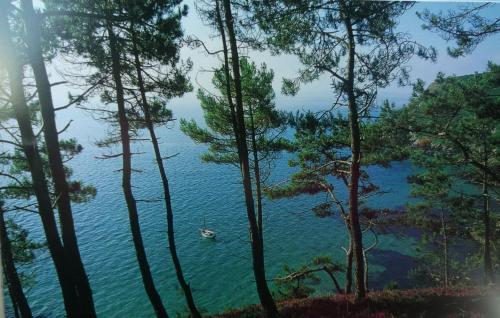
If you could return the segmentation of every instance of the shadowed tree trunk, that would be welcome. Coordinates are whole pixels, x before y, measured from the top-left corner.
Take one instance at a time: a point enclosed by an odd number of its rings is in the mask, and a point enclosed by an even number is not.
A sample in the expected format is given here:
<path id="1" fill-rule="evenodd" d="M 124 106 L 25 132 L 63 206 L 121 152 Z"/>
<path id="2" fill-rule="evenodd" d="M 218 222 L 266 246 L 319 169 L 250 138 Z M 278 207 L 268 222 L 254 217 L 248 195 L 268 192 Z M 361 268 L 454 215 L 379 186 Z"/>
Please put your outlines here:
<path id="1" fill-rule="evenodd" d="M 233 19 L 230 0 L 224 0 L 225 21 L 227 28 L 229 39 L 231 54 L 231 59 L 236 99 L 235 111 L 237 123 L 237 129 L 234 134 L 238 136 L 238 152 L 245 196 L 245 200 L 250 230 L 254 277 L 255 277 L 259 299 L 268 317 L 278 317 L 278 311 L 267 284 L 265 275 L 264 246 L 259 231 L 258 223 L 256 218 L 250 171 L 248 153 L 248 148 L 246 140 L 246 130 L 244 120 L 244 116 L 239 65 L 239 58 L 235 32 L 233 24 Z"/>
<path id="2" fill-rule="evenodd" d="M 338 294 L 345 294 L 345 292 L 340 286 L 340 285 L 335 277 L 333 272 L 325 266 L 323 269 L 325 271 L 332 281 L 336 289 Z"/>
<path id="3" fill-rule="evenodd" d="M 155 157 L 160 174 L 164 192 L 164 199 L 166 206 L 167 228 L 167 235 L 170 252 L 178 281 L 184 293 L 191 315 L 196 318 L 201 317 L 201 315 L 196 307 L 190 286 L 185 280 L 176 248 L 174 231 L 173 214 L 168 180 L 164 166 L 162 157 L 151 116 L 149 104 L 147 100 L 142 74 L 141 65 L 137 49 L 137 40 L 132 30 L 133 37 L 134 59 L 139 89 L 140 89 L 142 104 L 146 125 L 149 132 L 154 151 Z"/>
<path id="4" fill-rule="evenodd" d="M 112 26 L 108 21 L 107 29 L 112 62 L 112 75 L 115 83 L 116 101 L 118 108 L 118 116 L 122 149 L 122 186 L 125 199 L 127 205 L 132 236 L 138 262 L 144 286 L 157 317 L 163 318 L 168 317 L 167 313 L 155 286 L 145 251 L 141 232 L 136 201 L 132 193 L 131 175 L 132 171 L 129 129 L 129 124 L 126 115 L 123 84 L 121 78 L 121 72 L 120 57 L 117 45 L 117 39 Z"/>
<path id="5" fill-rule="evenodd" d="M 356 283 L 356 296 L 359 298 L 364 298 L 366 293 L 364 279 L 364 265 L 363 254 L 362 233 L 359 220 L 359 213 L 358 209 L 359 199 L 358 195 L 360 174 L 361 152 L 361 144 L 358 112 L 354 88 L 354 70 L 355 48 L 355 40 L 351 21 L 348 15 L 350 10 L 345 6 L 344 0 L 340 2 L 343 13 L 348 39 L 348 59 L 347 82 L 344 83 L 348 97 L 349 120 L 351 144 L 350 180 L 349 187 L 349 216 L 353 251 L 356 268 L 355 273 Z"/>
<path id="6" fill-rule="evenodd" d="M 5 276 L 5 280 L 17 317 L 17 312 L 19 312 L 21 318 L 31 318 L 32 314 L 31 310 L 23 290 L 22 286 L 14 261 L 10 240 L 8 236 L 7 229 L 5 222 L 4 211 L 0 200 L 0 237 L 1 255 Z"/>
<path id="7" fill-rule="evenodd" d="M 22 146 L 30 172 L 33 184 L 33 190 L 35 194 L 38 206 L 40 216 L 49 251 L 54 263 L 59 281 L 62 291 L 66 313 L 70 318 L 77 317 L 85 317 L 81 315 L 82 310 L 74 285 L 72 276 L 68 272 L 69 267 L 60 238 L 55 218 L 53 212 L 52 204 L 41 158 L 37 146 L 37 142 L 31 124 L 31 115 L 25 98 L 23 84 L 23 66 L 19 60 L 14 48 L 10 33 L 6 15 L 8 11 L 7 6 L 8 2 L 4 0 L 0 2 L 0 38 L 2 54 L 9 61 L 6 65 L 12 104 L 21 135 Z"/>
<path id="8" fill-rule="evenodd" d="M 251 105 L 248 105 L 250 120 L 251 141 L 252 145 L 252 151 L 254 163 L 254 174 L 256 190 L 257 208 L 257 224 L 259 231 L 260 240 L 263 241 L 263 226 L 262 219 L 263 215 L 262 196 L 261 183 L 260 172 L 260 168 L 257 147 L 256 137 L 256 133 L 254 121 L 253 110 Z"/>
<path id="9" fill-rule="evenodd" d="M 488 174 L 485 172 L 483 172 L 483 187 L 482 191 L 483 199 L 483 222 L 485 230 L 484 239 L 484 260 L 485 280 L 487 284 L 496 282 L 495 281 L 492 258 L 491 255 L 491 227 L 489 206 L 489 202 L 488 185 L 487 186 L 488 178 Z"/>
<path id="10" fill-rule="evenodd" d="M 82 313 L 85 317 L 94 317 L 96 316 L 91 288 L 84 267 L 79 250 L 74 224 L 72 209 L 70 201 L 69 190 L 60 149 L 58 134 L 55 119 L 55 114 L 51 91 L 51 86 L 45 66 L 40 40 L 40 33 L 41 25 L 39 16 L 34 10 L 32 0 L 23 0 L 21 1 L 28 42 L 28 52 L 30 63 L 34 73 L 42 114 L 44 135 L 48 156 L 50 170 L 54 184 L 61 228 L 61 234 L 65 252 L 71 261 L 69 265 L 76 285 L 78 296 L 83 306 Z"/>
<path id="11" fill-rule="evenodd" d="M 446 218 L 444 209 L 441 209 L 441 224 L 442 228 L 443 248 L 443 260 L 444 282 L 444 286 L 445 290 L 447 290 L 449 286 L 449 271 L 448 258 L 449 260 L 448 253 L 448 238 L 447 233 Z"/>
<path id="12" fill-rule="evenodd" d="M 346 255 L 346 277 L 345 290 L 346 294 L 350 294 L 352 290 L 352 273 L 353 257 L 353 253 L 352 238 L 350 238 L 349 241 L 349 246 Z M 351 234 L 352 233 L 348 234 L 351 235 Z"/>
<path id="13" fill-rule="evenodd" d="M 233 100 L 231 86 L 231 81 L 229 61 L 229 53 L 226 41 L 225 31 L 223 22 L 221 14 L 220 2 L 219 0 L 215 0 L 215 11 L 217 27 L 220 33 L 223 47 L 224 64 L 224 68 L 226 87 L 226 92 L 228 103 L 230 110 L 232 126 L 235 134 L 236 144 L 239 145 L 239 137 L 237 133 L 236 133 L 238 129 L 237 122 L 235 106 Z"/>

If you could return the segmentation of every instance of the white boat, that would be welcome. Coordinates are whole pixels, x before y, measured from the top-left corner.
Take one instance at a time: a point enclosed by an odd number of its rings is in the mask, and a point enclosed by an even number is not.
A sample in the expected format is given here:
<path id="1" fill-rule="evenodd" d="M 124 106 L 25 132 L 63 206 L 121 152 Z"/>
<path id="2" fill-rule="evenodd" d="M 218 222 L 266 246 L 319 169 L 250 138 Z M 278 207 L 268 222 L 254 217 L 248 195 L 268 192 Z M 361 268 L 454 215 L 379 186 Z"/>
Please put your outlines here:
<path id="1" fill-rule="evenodd" d="M 214 231 L 205 228 L 201 228 L 203 229 L 200 229 L 200 234 L 201 232 L 202 237 L 209 239 L 215 239 L 216 235 Z"/>

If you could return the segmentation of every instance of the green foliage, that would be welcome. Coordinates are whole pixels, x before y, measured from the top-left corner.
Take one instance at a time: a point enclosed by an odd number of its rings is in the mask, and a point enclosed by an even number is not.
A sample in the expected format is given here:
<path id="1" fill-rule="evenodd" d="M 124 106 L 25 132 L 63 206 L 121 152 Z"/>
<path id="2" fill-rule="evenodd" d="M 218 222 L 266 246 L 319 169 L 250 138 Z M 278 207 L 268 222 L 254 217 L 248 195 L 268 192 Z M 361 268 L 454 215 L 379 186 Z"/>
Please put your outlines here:
<path id="1" fill-rule="evenodd" d="M 19 274 L 23 287 L 28 288 L 35 283 L 35 276 L 25 269 L 36 260 L 36 252 L 45 247 L 44 243 L 36 242 L 29 238 L 29 231 L 18 224 L 12 219 L 6 221 L 7 232 L 11 245 L 14 263 L 15 263 L 17 268 L 20 269 Z"/>
<path id="2" fill-rule="evenodd" d="M 413 164 L 418 168 L 418 172 L 408 180 L 412 186 L 412 195 L 419 198 L 419 202 L 408 205 L 404 221 L 423 230 L 418 252 L 421 258 L 421 266 L 412 273 L 416 280 L 426 286 L 432 286 L 443 282 L 443 254 L 444 234 L 447 234 L 449 278 L 451 284 L 467 284 L 469 273 L 478 268 L 481 258 L 482 248 L 476 248 L 484 245 L 484 192 L 488 197 L 488 201 L 498 199 L 498 188 L 500 179 L 499 142 L 498 132 L 500 127 L 500 100 L 497 92 L 499 88 L 499 66 L 490 63 L 487 73 L 458 77 L 446 77 L 442 74 L 425 90 L 422 82 L 417 83 L 411 100 L 408 106 L 391 114 L 395 134 L 403 135 Z M 496 213 L 490 213 L 492 242 L 498 242 Z M 472 253 L 465 260 L 462 251 L 457 246 L 464 246 L 464 238 L 472 245 L 468 247 Z M 494 263 L 498 264 L 497 253 L 493 253 Z M 483 185 L 483 190 L 478 189 L 477 184 Z"/>
<path id="3" fill-rule="evenodd" d="M 16 147 L 11 154 L 5 157 L 3 164 L 6 169 L 6 173 L 16 179 L 10 178 L 7 186 L 3 188 L 2 194 L 5 199 L 22 199 L 29 200 L 35 195 L 31 180 L 30 171 L 23 151 Z M 82 203 L 87 202 L 95 197 L 97 191 L 95 187 L 86 184 L 78 180 L 72 180 L 73 170 L 69 167 L 65 165 L 65 172 L 68 183 L 71 200 L 76 203 Z M 74 138 L 67 140 L 60 140 L 61 154 L 65 162 L 70 160 L 84 149 Z M 44 170 L 48 179 L 50 178 L 50 170 L 48 164 L 48 157 L 45 144 L 41 141 L 39 146 L 41 158 L 44 164 Z M 49 182 L 49 190 L 53 192 L 53 185 Z"/>
<path id="4" fill-rule="evenodd" d="M 38 243 L 33 241 L 28 237 L 29 233 L 27 229 L 25 229 L 11 219 L 6 221 L 6 225 L 8 234 L 11 244 L 13 250 L 14 258 L 14 262 L 20 264 L 25 264 L 33 262 L 35 258 L 35 251 L 45 246 L 45 244 Z"/>
<path id="5" fill-rule="evenodd" d="M 23 150 L 19 147 L 12 145 L 12 147 L 3 147 L 0 156 L 0 198 L 5 201 L 5 212 L 16 211 L 38 213 L 30 170 Z M 7 232 L 11 245 L 15 265 L 22 283 L 23 288 L 28 288 L 36 283 L 36 278 L 30 269 L 30 265 L 34 262 L 39 251 L 47 244 L 34 241 L 29 237 L 29 233 L 14 217 L 6 220 Z M 84 203 L 95 197 L 96 193 L 95 187 L 85 184 L 81 181 L 72 179 L 73 171 L 68 165 L 64 169 L 68 183 L 71 201 L 75 203 Z M 59 144 L 62 158 L 65 164 L 83 151 L 83 147 L 73 138 L 60 140 Z M 48 151 L 42 136 L 38 136 L 38 150 L 41 158 L 49 189 L 55 200 L 56 196 L 49 166 Z M 14 142 L 21 139 L 17 127 L 9 125 L 2 125 L 1 134 Z M 30 103 L 31 118 L 34 126 L 41 125 L 39 104 L 36 99 Z M 11 120 L 13 115 L 12 106 L 9 101 L 2 109 L 2 114 L 8 114 L 3 120 L 2 124 Z"/>
<path id="6" fill-rule="evenodd" d="M 274 186 L 266 189 L 266 195 L 272 199 L 280 199 L 304 194 L 313 195 L 323 193 L 338 192 L 334 185 L 338 183 L 337 187 L 347 185 L 349 172 L 350 142 L 348 118 L 340 114 L 333 115 L 329 112 L 316 114 L 310 111 L 303 113 L 299 112 L 289 119 L 291 127 L 295 129 L 294 140 L 289 149 L 294 151 L 296 157 L 288 162 L 292 168 L 300 168 L 297 172 L 293 173 L 287 183 Z M 402 160 L 408 158 L 408 150 L 405 146 L 407 138 L 404 134 L 396 134 L 392 116 L 393 106 L 386 103 L 382 109 L 378 121 L 365 121 L 361 127 L 362 138 L 361 147 L 363 153 L 362 162 L 363 166 L 373 165 L 390 166 L 390 162 L 394 160 Z M 379 188 L 371 182 L 367 173 L 362 170 L 360 180 L 360 194 L 364 196 L 372 195 L 379 192 Z M 330 202 L 313 207 L 313 212 L 317 215 L 322 217 L 336 214 L 332 211 L 339 207 Z M 333 177 L 337 182 L 332 181 Z"/>
<path id="7" fill-rule="evenodd" d="M 467 268 L 462 261 L 465 257 L 459 247 L 465 244 L 461 238 L 468 237 L 467 227 L 464 227 L 464 216 L 473 208 L 470 201 L 452 191 L 452 181 L 449 175 L 438 169 L 434 168 L 422 172 L 410 177 L 409 181 L 412 185 L 412 195 L 421 199 L 416 203 L 408 204 L 404 217 L 406 224 L 421 230 L 421 236 L 416 249 L 417 255 L 417 267 L 410 272 L 410 277 L 421 287 L 429 287 L 442 286 L 446 278 L 450 285 L 456 286 L 465 284 L 472 268 Z M 466 217 L 470 219 L 470 215 Z"/>
<path id="8" fill-rule="evenodd" d="M 498 77 L 500 73 L 498 66 L 490 64 L 488 72 L 464 77 L 453 77 L 445 78 L 442 74 L 425 90 L 418 89 L 414 92 L 414 96 L 408 107 L 404 108 L 399 115 L 399 126 L 405 128 L 414 147 L 418 161 L 425 165 L 447 165 L 459 167 L 455 172 L 471 178 L 480 178 L 481 174 L 471 173 L 470 169 L 485 170 L 485 164 L 492 183 L 500 182 L 499 164 L 500 160 L 495 155 L 500 143 L 499 127 L 500 113 L 500 97 L 495 93 L 498 88 Z"/>
<path id="9" fill-rule="evenodd" d="M 117 47 L 120 52 L 122 77 L 122 82 L 126 86 L 127 112 L 131 133 L 137 133 L 137 130 L 147 128 L 143 112 L 141 93 L 139 88 L 135 57 L 137 53 L 142 74 L 142 80 L 150 110 L 152 124 L 157 125 L 167 125 L 173 121 L 173 115 L 167 104 L 169 100 L 192 90 L 187 73 L 193 68 L 190 59 L 184 62 L 180 60 L 179 50 L 183 33 L 180 21 L 187 13 L 187 6 L 181 6 L 181 0 L 139 1 L 78 2 L 63 0 L 47 0 L 46 5 L 49 10 L 60 10 L 78 12 L 84 12 L 89 15 L 81 15 L 55 16 L 50 21 L 53 28 L 62 44 L 61 51 L 78 55 L 84 64 L 97 71 L 84 77 L 86 85 L 95 85 L 94 91 L 99 92 L 102 101 L 106 104 L 113 104 L 117 101 L 112 77 L 102 75 L 111 73 L 111 58 L 108 27 L 112 29 L 117 39 Z M 112 125 L 117 125 L 118 116 L 115 111 L 105 110 L 95 112 L 100 118 Z M 106 146 L 119 142 L 119 138 L 112 136 L 102 141 L 99 145 Z M 85 102 L 85 98 L 79 102 Z"/>
<path id="10" fill-rule="evenodd" d="M 436 53 L 433 48 L 427 48 L 411 40 L 408 35 L 397 31 L 397 20 L 412 7 L 414 3 L 404 2 L 387 3 L 374 1 L 334 1 L 326 2 L 318 0 L 310 1 L 298 0 L 283 0 L 279 1 L 252 1 L 248 7 L 250 19 L 257 22 L 266 35 L 266 43 L 274 53 L 286 53 L 296 55 L 304 66 L 296 78 L 283 80 L 283 92 L 293 95 L 298 91 L 300 84 L 315 81 L 323 72 L 332 79 L 332 88 L 341 95 L 345 93 L 347 88 L 346 82 L 348 69 L 346 65 L 349 52 L 348 31 L 352 28 L 356 49 L 354 79 L 355 90 L 359 105 L 365 105 L 369 107 L 378 88 L 388 86 L 392 81 L 407 82 L 409 69 L 404 65 L 415 55 L 429 59 L 435 59 Z M 347 96 L 343 95 L 340 100 L 346 101 Z"/>
<path id="11" fill-rule="evenodd" d="M 257 159 L 261 165 L 259 166 L 261 174 L 265 176 L 269 174 L 272 161 L 280 156 L 280 152 L 289 148 L 290 144 L 283 136 L 286 126 L 286 115 L 276 109 L 274 102 L 275 94 L 271 84 L 275 74 L 264 64 L 259 67 L 254 63 L 243 57 L 240 61 L 243 103 L 245 115 L 245 125 L 247 132 L 249 153 L 257 153 Z M 208 151 L 202 155 L 202 160 L 206 162 L 239 165 L 239 160 L 232 122 L 230 106 L 228 106 L 225 74 L 222 68 L 215 71 L 212 82 L 219 95 L 217 96 L 202 90 L 198 90 L 198 96 L 204 115 L 206 128 L 201 127 L 194 121 L 181 120 L 181 130 L 196 142 L 208 145 Z M 250 156 L 252 165 L 255 165 L 254 157 Z M 255 148 L 252 141 L 255 137 Z"/>
<path id="12" fill-rule="evenodd" d="M 380 108 L 378 116 L 375 120 L 368 120 L 363 123 L 361 130 L 362 136 L 362 150 L 363 152 L 362 163 L 366 165 L 380 165 L 384 167 L 389 167 L 391 161 L 399 161 L 409 159 L 408 138 L 408 134 L 402 134 L 398 131 L 397 124 L 394 118 L 394 113 L 397 113 L 395 105 L 385 101 Z"/>
<path id="13" fill-rule="evenodd" d="M 425 23 L 422 28 L 438 33 L 441 37 L 447 41 L 455 41 L 455 47 L 448 47 L 448 54 L 454 57 L 457 57 L 469 54 L 486 38 L 495 34 L 500 31 L 500 20 L 493 18 L 488 18 L 483 12 L 496 4 L 492 3 L 485 3 L 477 5 L 469 5 L 462 7 L 458 10 L 449 10 L 445 13 L 441 11 L 437 14 L 432 12 L 427 9 L 422 12 L 416 13 Z"/>
<path id="14" fill-rule="evenodd" d="M 338 263 L 332 261 L 331 257 L 323 255 L 312 258 L 311 261 L 296 268 L 293 268 L 287 265 L 284 265 L 283 270 L 283 274 L 275 278 L 274 281 L 278 289 L 276 290 L 275 295 L 279 300 L 285 300 L 295 298 L 307 298 L 315 292 L 313 285 L 318 285 L 321 281 L 321 277 L 317 274 L 322 272 L 328 274 L 331 278 L 335 273 L 345 271 L 344 266 Z"/>
<path id="15" fill-rule="evenodd" d="M 275 279 L 275 283 L 278 289 L 275 293 L 275 297 L 278 301 L 296 298 L 306 298 L 313 294 L 315 289 L 307 284 L 316 284 L 320 281 L 318 277 L 315 273 L 308 273 L 306 274 L 300 275 L 295 278 L 289 278 L 282 279 L 279 277 Z M 283 277 L 291 276 L 296 273 L 304 273 L 308 271 L 309 268 L 306 264 L 298 268 L 291 268 L 287 265 L 284 265 L 283 270 L 284 274 Z"/>
<path id="16" fill-rule="evenodd" d="M 292 149 L 295 149 L 296 158 L 289 161 L 289 166 L 301 169 L 292 175 L 287 184 L 280 184 L 271 188 L 266 189 L 266 194 L 271 198 L 276 199 L 304 194 L 314 195 L 320 193 L 333 189 L 328 179 L 330 175 L 340 179 L 346 179 L 345 173 L 340 170 L 348 170 L 348 165 L 344 163 L 350 157 L 349 153 L 345 149 L 349 144 L 346 126 L 348 121 L 341 115 L 334 116 L 330 114 L 326 114 L 322 117 L 310 112 L 298 113 L 290 119 L 290 124 L 295 130 L 295 136 Z"/>

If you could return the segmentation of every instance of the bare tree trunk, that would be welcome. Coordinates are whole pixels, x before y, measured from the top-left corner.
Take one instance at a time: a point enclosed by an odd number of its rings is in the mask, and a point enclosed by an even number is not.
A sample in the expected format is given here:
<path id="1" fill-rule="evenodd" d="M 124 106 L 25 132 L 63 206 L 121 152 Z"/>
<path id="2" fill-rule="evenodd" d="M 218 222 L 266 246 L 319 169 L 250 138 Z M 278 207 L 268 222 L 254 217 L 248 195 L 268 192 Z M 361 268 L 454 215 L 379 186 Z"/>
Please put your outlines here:
<path id="1" fill-rule="evenodd" d="M 226 86 L 226 92 L 228 104 L 230 109 L 231 119 L 232 124 L 235 135 L 236 144 L 239 145 L 239 137 L 237 133 L 238 127 L 238 120 L 236 116 L 236 112 L 235 107 L 233 100 L 231 86 L 231 80 L 229 63 L 228 50 L 226 39 L 224 26 L 221 14 L 221 9 L 219 4 L 219 0 L 215 0 L 215 16 L 218 29 L 221 36 L 222 43 L 223 47 L 224 65 L 224 70 Z"/>
<path id="2" fill-rule="evenodd" d="M 158 293 L 154 283 L 144 246 L 141 232 L 136 201 L 133 195 L 131 179 L 132 168 L 129 129 L 129 124 L 126 115 L 123 85 L 121 79 L 121 68 L 116 36 L 114 33 L 112 25 L 108 22 L 107 28 L 112 61 L 112 73 L 115 84 L 116 96 L 120 129 L 120 134 L 122 146 L 122 186 L 125 199 L 127 205 L 132 236 L 141 275 L 146 292 L 153 307 L 157 317 L 166 318 L 168 316 L 159 294 Z"/>
<path id="3" fill-rule="evenodd" d="M 77 317 L 83 317 L 80 312 L 80 305 L 78 297 L 74 287 L 73 278 L 68 272 L 69 265 L 59 235 L 56 221 L 53 212 L 52 204 L 41 158 L 37 146 L 37 141 L 31 125 L 31 115 L 24 95 L 23 78 L 24 74 L 22 65 L 18 58 L 19 54 L 16 54 L 11 38 L 9 26 L 6 15 L 9 10 L 7 6 L 9 1 L 2 0 L 0 3 L 0 42 L 4 44 L 0 48 L 4 57 L 10 62 L 6 64 L 8 76 L 12 102 L 16 119 L 18 123 L 20 131 L 23 149 L 31 175 L 34 190 L 38 205 L 39 212 L 50 255 L 53 259 L 63 296 L 66 313 L 70 318 Z"/>
<path id="4" fill-rule="evenodd" d="M 354 258 L 356 266 L 355 276 L 356 278 L 356 296 L 359 298 L 364 298 L 366 294 L 364 279 L 364 267 L 363 252 L 362 233 L 359 218 L 359 212 L 358 210 L 359 200 L 358 196 L 359 186 L 361 155 L 361 142 L 358 112 L 354 88 L 355 40 L 348 9 L 342 0 L 340 4 L 343 12 L 345 25 L 347 30 L 348 40 L 348 55 L 347 82 L 345 84 L 348 97 L 349 120 L 351 144 L 351 157 L 350 172 L 349 195 L 349 214 L 350 224 L 353 242 Z"/>
<path id="5" fill-rule="evenodd" d="M 323 267 L 324 271 L 328 274 L 334 284 L 334 285 L 336 289 L 339 294 L 344 294 L 344 292 L 340 286 L 340 285 L 332 272 L 326 267 Z"/>
<path id="6" fill-rule="evenodd" d="M 448 244 L 447 229 L 446 224 L 445 213 L 443 209 L 441 209 L 441 223 L 442 227 L 443 249 L 443 259 L 444 281 L 444 286 L 445 290 L 447 290 L 449 285 L 449 280 L 448 249 Z"/>
<path id="7" fill-rule="evenodd" d="M 263 219 L 262 221 L 263 215 L 262 194 L 260 172 L 260 168 L 256 138 L 256 133 L 254 121 L 253 110 L 251 105 L 248 105 L 250 120 L 251 141 L 252 145 L 252 151 L 254 163 L 254 174 L 256 190 L 257 210 L 257 223 L 259 231 L 260 238 L 263 242 Z"/>
<path id="8" fill-rule="evenodd" d="M 352 275 L 353 255 L 353 251 L 352 238 L 350 238 L 349 243 L 349 247 L 346 254 L 346 281 L 345 290 L 346 294 L 350 294 L 352 291 Z M 350 231 L 349 236 L 351 236 L 351 232 Z"/>
<path id="9" fill-rule="evenodd" d="M 366 250 L 363 250 L 363 254 L 364 268 L 364 275 L 365 291 L 368 292 L 368 273 L 369 265 Z"/>
<path id="10" fill-rule="evenodd" d="M 10 240 L 8 236 L 4 213 L 2 206 L 2 202 L 0 202 L 0 236 L 1 256 L 8 290 L 16 313 L 18 309 L 22 318 L 32 318 L 32 313 L 26 297 L 22 288 L 22 286 L 14 261 Z"/>
<path id="11" fill-rule="evenodd" d="M 10 296 L 11 300 L 11 301 L 13 305 L 14 318 L 20 318 L 20 314 L 19 309 L 17 305 L 12 297 L 13 296 Z M 3 311 L 2 314 L 4 313 Z M 3 309 L 5 309 L 4 307 Z"/>
<path id="12" fill-rule="evenodd" d="M 251 242 L 253 262 L 253 268 L 259 297 L 265 312 L 268 317 L 278 317 L 278 311 L 267 284 L 265 272 L 264 251 L 264 246 L 259 233 L 259 229 L 256 217 L 249 165 L 248 148 L 246 138 L 246 130 L 244 120 L 244 116 L 241 85 L 238 48 L 233 23 L 233 19 L 230 0 L 224 0 L 225 23 L 227 27 L 230 45 L 233 76 L 235 86 L 236 104 L 237 131 L 234 132 L 238 137 L 238 151 L 243 184 L 251 237 Z"/>
<path id="13" fill-rule="evenodd" d="M 147 100 L 139 57 L 137 49 L 137 45 L 134 32 L 132 29 L 134 52 L 134 60 L 142 102 L 142 106 L 144 113 L 146 123 L 154 150 L 157 165 L 159 170 L 164 191 L 164 198 L 166 206 L 167 220 L 167 234 L 170 252 L 175 269 L 178 281 L 184 293 L 191 315 L 196 318 L 201 317 L 201 315 L 196 307 L 190 286 L 185 280 L 179 258 L 177 254 L 174 231 L 173 216 L 169 184 L 155 131 L 153 122 L 151 116 L 149 104 Z"/>
<path id="14" fill-rule="evenodd" d="M 482 193 L 483 197 L 483 222 L 485 230 L 484 243 L 484 262 L 485 278 L 486 284 L 493 283 L 495 282 L 495 277 L 493 268 L 493 264 L 491 254 L 491 230 L 490 211 L 489 204 L 488 181 L 488 174 L 485 172 L 483 172 L 483 189 Z"/>
<path id="15" fill-rule="evenodd" d="M 40 103 L 43 122 L 44 135 L 48 156 L 50 169 L 56 193 L 59 218 L 64 249 L 71 261 L 70 265 L 72 270 L 79 298 L 83 306 L 81 313 L 87 317 L 96 317 L 94 304 L 91 287 L 83 264 L 78 246 L 73 217 L 69 193 L 69 187 L 66 178 L 63 162 L 60 151 L 58 133 L 55 120 L 55 114 L 51 91 L 51 85 L 47 75 L 40 40 L 40 33 L 41 25 L 38 14 L 34 11 L 32 0 L 22 0 L 23 15 L 28 39 L 28 48 L 30 63 L 34 73 Z"/>

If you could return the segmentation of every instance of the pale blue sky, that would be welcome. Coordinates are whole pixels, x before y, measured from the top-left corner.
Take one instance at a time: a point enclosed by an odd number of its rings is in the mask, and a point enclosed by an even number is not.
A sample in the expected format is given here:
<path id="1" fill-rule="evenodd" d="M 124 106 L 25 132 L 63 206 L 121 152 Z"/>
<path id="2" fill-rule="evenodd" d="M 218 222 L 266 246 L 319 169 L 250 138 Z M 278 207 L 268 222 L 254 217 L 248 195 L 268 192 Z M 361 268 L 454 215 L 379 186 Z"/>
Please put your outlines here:
<path id="1" fill-rule="evenodd" d="M 472 54 L 458 59 L 449 57 L 446 52 L 447 43 L 435 34 L 421 29 L 422 22 L 417 18 L 415 13 L 426 8 L 435 11 L 458 8 L 459 4 L 455 3 L 433 2 L 425 2 L 417 4 L 401 18 L 399 29 L 411 34 L 416 41 L 436 47 L 438 51 L 438 59 L 436 63 L 415 59 L 410 62 L 412 79 L 422 78 L 428 84 L 435 78 L 438 72 L 443 72 L 450 75 L 461 75 L 484 71 L 489 60 L 500 64 L 500 34 L 490 37 L 480 44 Z M 281 95 L 281 78 L 286 77 L 293 77 L 301 66 L 295 56 L 272 56 L 267 52 L 242 52 L 249 55 L 254 62 L 265 63 L 275 71 L 274 87 L 277 95 L 276 104 L 283 109 L 294 110 L 300 108 L 307 109 L 311 108 L 320 109 L 329 107 L 333 100 L 329 78 L 325 76 L 310 84 L 304 85 L 297 96 L 291 97 Z M 195 89 L 183 97 L 171 101 L 170 106 L 177 118 L 195 118 L 200 119 L 201 112 L 195 93 L 198 88 L 199 84 L 206 88 L 210 88 L 211 73 L 203 72 L 219 65 L 220 61 L 215 57 L 207 54 L 201 49 L 195 49 L 183 48 L 181 52 L 182 59 L 190 58 L 193 62 L 193 69 L 190 75 Z M 188 16 L 183 21 L 183 25 L 186 35 L 195 36 L 206 42 L 208 47 L 214 49 L 220 49 L 220 40 L 211 36 L 214 32 L 202 23 L 196 11 L 192 0 L 184 1 L 190 8 Z M 400 105 L 406 102 L 411 93 L 411 87 L 400 87 L 394 85 L 379 92 L 379 100 L 388 99 Z M 56 104 L 60 105 L 64 104 L 67 96 L 67 88 L 61 86 L 53 88 Z M 60 119 L 65 121 L 78 115 L 76 109 L 69 109 L 58 114 Z M 500 4 L 496 4 L 486 13 L 492 17 L 500 17 Z M 56 68 L 64 68 L 64 63 L 57 63 Z M 54 74 L 53 81 L 59 80 L 55 72 L 50 72 Z"/>
<path id="2" fill-rule="evenodd" d="M 438 51 L 438 62 L 433 63 L 415 59 L 410 63 L 412 79 L 420 78 L 428 83 L 433 80 L 438 72 L 460 75 L 484 71 L 489 60 L 500 64 L 500 33 L 489 38 L 479 45 L 472 55 L 457 59 L 449 57 L 446 52 L 447 43 L 435 34 L 421 29 L 421 22 L 415 13 L 426 8 L 435 11 L 458 8 L 459 4 L 455 3 L 431 2 L 417 4 L 401 18 L 399 28 L 411 34 L 413 38 L 421 43 L 434 46 Z M 317 81 L 303 87 L 299 94 L 293 98 L 280 95 L 281 81 L 282 77 L 293 77 L 301 66 L 294 56 L 272 56 L 266 52 L 246 52 L 257 63 L 265 63 L 274 70 L 275 74 L 274 86 L 277 94 L 277 103 L 281 108 L 314 107 L 326 107 L 332 102 L 333 96 L 331 92 L 329 79 L 324 77 Z M 190 57 L 194 64 L 193 70 L 191 75 L 195 88 L 199 87 L 195 80 L 204 87 L 210 87 L 211 74 L 202 71 L 217 66 L 219 62 L 216 57 L 205 54 L 202 49 L 196 50 L 184 48 L 181 55 L 185 58 Z M 215 33 L 208 27 L 203 25 L 193 5 L 193 0 L 185 1 L 191 9 L 183 24 L 186 34 L 195 36 L 206 42 L 210 48 L 220 49 L 220 39 L 210 37 Z M 411 92 L 411 88 L 407 87 L 402 88 L 395 85 L 380 92 L 379 98 L 387 98 L 398 103 L 404 103 Z M 195 111 L 200 108 L 193 92 L 180 99 L 172 102 L 173 108 L 183 113 L 191 111 Z M 500 4 L 495 4 L 486 14 L 493 16 L 500 16 Z"/>

